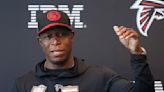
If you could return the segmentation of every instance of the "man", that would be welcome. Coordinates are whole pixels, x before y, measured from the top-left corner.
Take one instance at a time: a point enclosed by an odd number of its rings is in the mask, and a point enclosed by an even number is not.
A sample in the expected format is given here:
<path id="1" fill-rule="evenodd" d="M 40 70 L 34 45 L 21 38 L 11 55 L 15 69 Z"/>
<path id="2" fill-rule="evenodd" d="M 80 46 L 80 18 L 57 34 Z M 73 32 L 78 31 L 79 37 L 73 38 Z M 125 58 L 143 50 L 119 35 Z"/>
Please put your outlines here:
<path id="1" fill-rule="evenodd" d="M 39 26 L 37 39 L 45 54 L 45 60 L 37 64 L 35 70 L 30 72 L 27 74 L 17 79 L 13 88 L 12 92 L 154 92 L 154 81 L 146 61 L 146 53 L 144 49 L 140 45 L 137 32 L 130 28 L 122 26 L 118 27 L 119 26 L 114 26 L 114 30 L 119 38 L 120 42 L 131 52 L 131 64 L 134 71 L 135 79 L 135 83 L 132 82 L 112 71 L 111 69 L 103 67 L 90 65 L 86 62 L 77 58 L 72 55 L 72 45 L 75 34 L 71 27 L 69 18 L 64 12 L 53 10 L 51 10 L 45 13 L 41 13 L 38 17 Z"/>

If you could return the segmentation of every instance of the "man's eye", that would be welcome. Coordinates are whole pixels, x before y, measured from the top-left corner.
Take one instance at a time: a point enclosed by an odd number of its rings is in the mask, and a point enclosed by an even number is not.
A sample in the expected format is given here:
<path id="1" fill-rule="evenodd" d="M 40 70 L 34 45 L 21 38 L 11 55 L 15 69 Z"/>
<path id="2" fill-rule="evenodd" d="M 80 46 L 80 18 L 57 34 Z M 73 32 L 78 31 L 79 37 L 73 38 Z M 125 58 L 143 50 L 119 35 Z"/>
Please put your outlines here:
<path id="1" fill-rule="evenodd" d="M 48 33 L 47 38 L 51 39 L 53 36 L 53 34 L 49 34 Z"/>
<path id="2" fill-rule="evenodd" d="M 69 35 L 68 32 L 60 32 L 55 34 L 57 35 L 55 36 L 60 37 L 65 37 Z"/>
<path id="3" fill-rule="evenodd" d="M 48 40 L 52 38 L 53 35 L 52 34 L 48 34 L 43 36 L 40 38 Z"/>
<path id="4" fill-rule="evenodd" d="M 65 32 L 61 33 L 60 32 L 60 36 L 65 37 L 63 36 L 67 36 L 67 33 Z"/>
<path id="5" fill-rule="evenodd" d="M 47 34 L 43 35 L 41 38 L 45 40 L 49 40 L 53 38 L 54 37 L 63 38 L 68 36 L 69 34 L 69 32 L 55 32 L 57 33 Z"/>

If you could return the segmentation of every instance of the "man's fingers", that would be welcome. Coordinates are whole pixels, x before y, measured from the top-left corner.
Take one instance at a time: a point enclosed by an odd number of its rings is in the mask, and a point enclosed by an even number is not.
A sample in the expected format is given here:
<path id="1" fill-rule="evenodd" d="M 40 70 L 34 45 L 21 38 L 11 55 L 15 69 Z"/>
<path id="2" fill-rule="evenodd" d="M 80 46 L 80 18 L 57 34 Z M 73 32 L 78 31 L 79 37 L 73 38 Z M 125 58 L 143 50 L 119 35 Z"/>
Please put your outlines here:
<path id="1" fill-rule="evenodd" d="M 123 27 L 124 28 L 120 28 L 118 34 L 118 36 L 123 36 L 123 34 L 127 32 L 127 28 Z"/>
<path id="2" fill-rule="evenodd" d="M 119 27 L 117 26 L 112 27 L 114 28 L 114 30 L 119 37 L 121 39 L 126 38 L 124 39 L 129 39 L 131 37 L 137 37 L 137 33 L 131 28 L 129 28 L 122 26 Z"/>
<path id="3" fill-rule="evenodd" d="M 129 28 L 127 28 L 126 32 L 122 34 L 123 38 L 127 39 L 128 38 L 127 35 L 128 37 L 131 33 L 135 33 Z"/>
<path id="4" fill-rule="evenodd" d="M 117 32 L 119 30 L 118 26 L 113 26 L 114 31 Z"/>
<path id="5" fill-rule="evenodd" d="M 134 33 L 131 33 L 124 38 L 127 39 L 128 39 L 134 36 Z"/>
<path id="6" fill-rule="evenodd" d="M 114 28 L 114 30 L 118 36 L 122 35 L 126 30 L 126 27 L 122 26 L 120 27 L 116 26 L 112 27 Z"/>

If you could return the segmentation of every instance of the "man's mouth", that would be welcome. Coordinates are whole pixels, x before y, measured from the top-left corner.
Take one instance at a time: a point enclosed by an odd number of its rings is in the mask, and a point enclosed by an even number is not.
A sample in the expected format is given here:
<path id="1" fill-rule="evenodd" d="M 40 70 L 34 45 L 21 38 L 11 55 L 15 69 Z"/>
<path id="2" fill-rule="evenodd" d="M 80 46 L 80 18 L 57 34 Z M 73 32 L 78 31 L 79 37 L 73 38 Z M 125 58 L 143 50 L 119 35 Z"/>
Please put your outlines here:
<path id="1" fill-rule="evenodd" d="M 63 52 L 65 50 L 52 50 L 49 52 Z"/>
<path id="2" fill-rule="evenodd" d="M 56 56 L 59 56 L 63 54 L 64 52 L 64 50 L 52 50 L 51 53 L 52 54 Z"/>

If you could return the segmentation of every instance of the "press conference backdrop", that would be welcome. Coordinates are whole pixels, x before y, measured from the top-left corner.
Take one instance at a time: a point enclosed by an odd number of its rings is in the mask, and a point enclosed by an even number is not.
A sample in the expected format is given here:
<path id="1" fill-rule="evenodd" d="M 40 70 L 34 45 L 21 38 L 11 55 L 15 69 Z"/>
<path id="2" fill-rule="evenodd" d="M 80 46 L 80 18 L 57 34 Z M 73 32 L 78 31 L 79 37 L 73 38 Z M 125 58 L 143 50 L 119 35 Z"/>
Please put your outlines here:
<path id="1" fill-rule="evenodd" d="M 24 74 L 33 69 L 34 69 L 36 63 L 44 59 L 44 55 L 36 39 L 37 22 L 36 20 L 38 11 L 43 13 L 47 10 L 51 9 L 55 9 L 62 10 L 68 13 L 70 17 L 76 33 L 75 40 L 73 46 L 73 54 L 77 57 L 85 59 L 88 62 L 92 64 L 106 66 L 111 68 L 117 72 L 133 81 L 133 72 L 130 66 L 129 58 L 130 54 L 127 49 L 124 48 L 119 41 L 113 30 L 113 25 L 122 25 L 133 28 L 139 33 L 140 39 L 142 46 L 146 48 L 147 52 L 148 60 L 149 65 L 152 72 L 156 81 L 156 87 L 163 89 L 162 87 L 164 82 L 164 74 L 163 70 L 164 64 L 163 58 L 164 50 L 164 35 L 164 1 L 160 0 L 156 0 L 149 2 L 145 0 L 138 2 L 142 0 L 4 0 L 0 2 L 0 43 L 1 41 L 0 50 L 0 92 L 8 92 L 12 85 L 14 80 Z"/>

